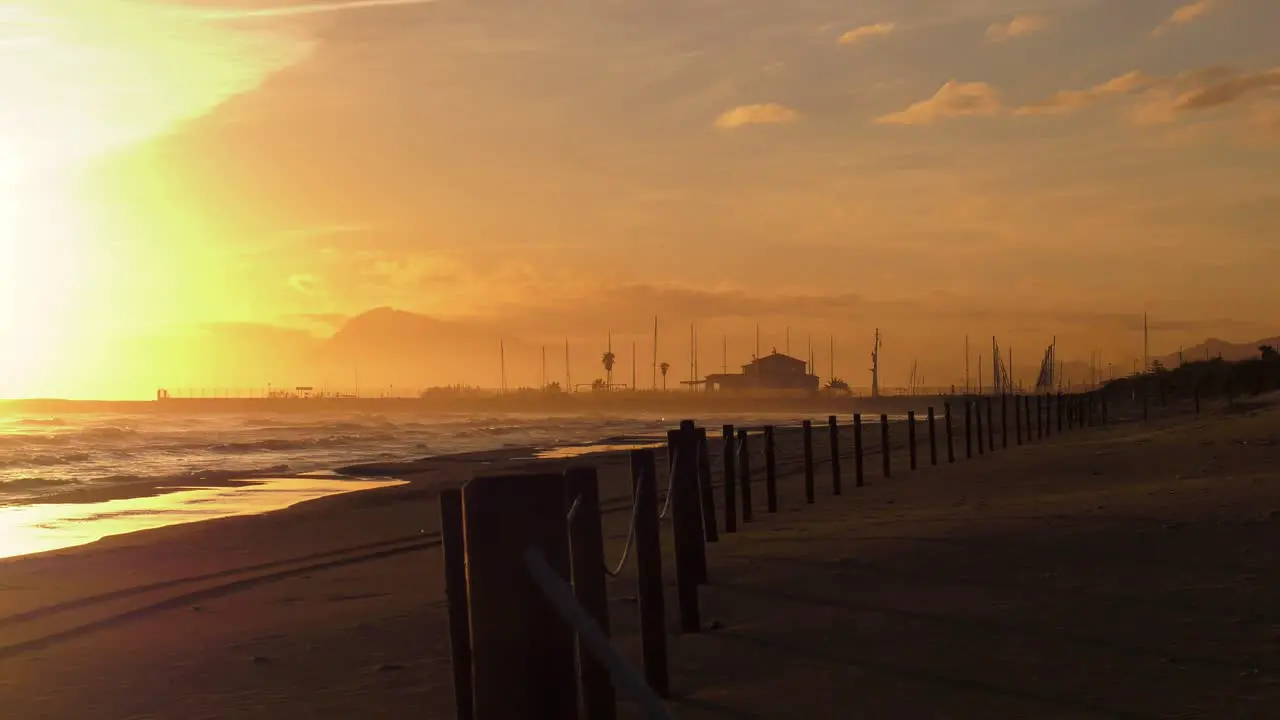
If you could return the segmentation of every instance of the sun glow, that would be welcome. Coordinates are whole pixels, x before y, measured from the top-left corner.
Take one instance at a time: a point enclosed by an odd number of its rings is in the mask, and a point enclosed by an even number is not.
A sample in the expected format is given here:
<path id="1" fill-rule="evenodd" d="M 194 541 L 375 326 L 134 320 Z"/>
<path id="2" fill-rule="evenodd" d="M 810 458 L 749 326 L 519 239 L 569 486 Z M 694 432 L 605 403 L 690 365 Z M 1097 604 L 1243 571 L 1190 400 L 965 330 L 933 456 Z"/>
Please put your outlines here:
<path id="1" fill-rule="evenodd" d="M 167 242 L 167 238 L 111 238 L 87 219 L 78 180 L 95 169 L 94 162 L 171 131 L 181 124 L 207 114 L 233 96 L 253 90 L 271 74 L 302 59 L 311 48 L 307 41 L 252 27 L 234 27 L 208 22 L 196 11 L 132 0 L 0 0 L 0 398 L 60 391 L 76 373 L 75 364 L 91 361 L 73 354 L 71 342 L 109 323 L 113 313 L 112 294 L 102 277 L 117 246 Z M 146 207 L 112 208 L 142 218 L 132 226 L 145 226 Z M 134 178 L 108 177 L 105 185 L 127 186 Z"/>

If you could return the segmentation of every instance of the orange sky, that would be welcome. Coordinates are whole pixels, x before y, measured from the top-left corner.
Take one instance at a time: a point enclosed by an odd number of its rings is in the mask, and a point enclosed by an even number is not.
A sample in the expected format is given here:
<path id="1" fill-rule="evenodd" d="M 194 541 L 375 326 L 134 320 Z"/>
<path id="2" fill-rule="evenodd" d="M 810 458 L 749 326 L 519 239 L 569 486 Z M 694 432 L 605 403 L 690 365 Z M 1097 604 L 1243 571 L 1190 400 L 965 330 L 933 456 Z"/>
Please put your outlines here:
<path id="1" fill-rule="evenodd" d="M 862 384 L 873 328 L 882 327 L 896 356 L 885 382 L 904 385 L 912 358 L 939 381 L 963 376 L 962 336 L 999 337 L 1030 359 L 1057 334 L 1068 358 L 1140 356 L 1142 310 L 1159 320 L 1152 348 L 1162 353 L 1213 335 L 1243 340 L 1279 333 L 1280 285 L 1272 279 L 1280 257 L 1280 45 L 1280 5 L 1270 0 L 1130 0 L 874 0 L 847 7 L 818 0 L 666 3 L 562 1 L 529 5 L 451 0 L 166 2 L 135 0 L 0 0 L 0 396 L 146 397 L 158 386 L 314 382 L 252 354 L 285 352 L 308 334 L 322 338 L 349 316 L 383 305 L 469 322 L 534 344 L 571 338 L 590 349 L 612 329 L 623 343 L 647 338 L 654 313 L 666 318 L 676 348 L 690 320 L 749 357 L 757 320 L 775 337 L 837 334 L 847 376 Z M 423 382 L 496 383 L 453 370 Z"/>

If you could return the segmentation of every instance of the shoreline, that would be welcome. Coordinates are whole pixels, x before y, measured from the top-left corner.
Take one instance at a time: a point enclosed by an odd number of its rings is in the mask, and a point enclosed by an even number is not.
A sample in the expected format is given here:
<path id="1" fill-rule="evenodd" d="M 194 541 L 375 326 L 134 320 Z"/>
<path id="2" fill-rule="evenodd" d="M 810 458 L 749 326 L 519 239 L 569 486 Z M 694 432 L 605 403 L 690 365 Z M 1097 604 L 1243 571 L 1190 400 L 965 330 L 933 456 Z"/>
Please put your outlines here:
<path id="1" fill-rule="evenodd" d="M 1071 624 L 1112 622 L 1093 636 L 1133 639 L 1143 671 L 1198 679 L 1207 668 L 1165 628 L 1142 630 L 1164 617 L 1164 593 L 1183 593 L 1203 607 L 1221 605 L 1234 617 L 1237 603 L 1272 597 L 1265 592 L 1237 596 L 1219 561 L 1244 550 L 1205 537 L 1214 532 L 1252 550 L 1249 566 L 1270 567 L 1270 547 L 1257 533 L 1280 528 L 1280 483 L 1253 479 L 1260 468 L 1274 478 L 1275 447 L 1255 440 L 1273 433 L 1280 415 L 1274 407 L 1253 415 L 1212 410 L 1212 419 L 1195 420 L 1187 413 L 1061 435 L 1044 442 L 963 462 L 963 433 L 957 463 L 908 473 L 897 449 L 893 479 L 882 478 L 878 462 L 867 463 L 868 486 L 853 490 L 851 464 L 844 464 L 844 496 L 834 498 L 828 469 L 818 470 L 818 504 L 806 506 L 795 461 L 797 432 L 779 432 L 779 514 L 764 514 L 710 547 L 712 582 L 704 589 L 704 618 L 721 629 L 675 639 L 670 648 L 676 712 L 682 717 L 791 717 L 794 697 L 804 697 L 809 718 L 845 717 L 852 708 L 872 716 L 930 716 L 921 705 L 973 708 L 973 716 L 1036 716 L 1060 672 L 1020 673 L 1028 653 L 1074 672 L 1100 706 L 1138 709 L 1162 696 L 1147 685 L 1121 697 L 1110 666 L 1074 648 L 1092 641 Z M 306 501 L 280 511 L 129 533 L 71 549 L 0 561 L 0 701 L 18 717 L 88 717 L 112 720 L 136 717 L 449 717 L 453 716 L 436 496 L 478 474 L 563 469 L 576 461 L 473 457 L 421 461 L 402 475 L 405 484 Z M 625 452 L 587 459 L 599 471 L 607 561 L 616 562 L 627 534 L 630 476 Z M 608 588 L 615 643 L 628 658 L 637 658 L 634 563 Z M 879 679 L 898 666 L 931 684 L 925 691 L 902 690 Z M 929 679 L 940 674 L 982 680 L 960 696 Z M 1216 520 L 1227 502 L 1244 509 L 1237 524 Z M 1118 605 L 1115 593 L 1147 593 L 1152 601 Z M 1202 684 L 1199 699 L 1236 696 Z M 1023 706 L 1000 705 L 1005 685 Z M 1191 668 L 1154 660 L 1191 656 Z M 826 450 L 825 432 L 813 443 L 819 460 Z M 1199 654 L 1229 651 L 1207 640 Z M 1231 647 L 1236 663 L 1258 662 Z M 1179 558 L 1194 550 L 1197 562 L 1180 566 Z M 1183 632 L 1206 632 L 1203 618 Z"/>

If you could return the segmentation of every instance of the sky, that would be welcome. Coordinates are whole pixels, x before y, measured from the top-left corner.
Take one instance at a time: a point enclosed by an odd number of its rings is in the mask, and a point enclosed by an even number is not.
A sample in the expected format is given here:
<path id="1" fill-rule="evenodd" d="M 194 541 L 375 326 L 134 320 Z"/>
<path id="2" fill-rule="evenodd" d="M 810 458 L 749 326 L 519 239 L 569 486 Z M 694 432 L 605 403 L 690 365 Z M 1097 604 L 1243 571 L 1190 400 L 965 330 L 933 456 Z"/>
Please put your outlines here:
<path id="1" fill-rule="evenodd" d="M 964 335 L 989 348 L 991 335 L 1033 359 L 1057 336 L 1063 357 L 1085 359 L 1094 350 L 1125 364 L 1142 353 L 1142 313 L 1151 313 L 1154 353 L 1214 336 L 1243 341 L 1278 333 L 1280 240 L 1280 4 L 1270 0 L 873 0 L 855 3 L 759 0 L 549 0 L 384 0 L 316 1 L 0 0 L 0 396 L 145 397 L 164 385 L 260 384 L 303 369 L 273 365 L 275 354 L 312 347 L 362 311 L 390 305 L 536 344 L 566 339 L 595 354 L 611 330 L 619 343 L 648 342 L 655 314 L 664 319 L 663 358 L 684 365 L 689 322 L 699 326 L 708 367 L 748 361 L 760 323 L 768 345 L 783 345 L 782 334 L 838 341 L 836 373 L 864 384 L 874 329 L 885 334 L 885 383 L 905 385 L 913 359 L 936 384 L 963 378 Z M 484 371 L 425 374 L 422 382 L 497 383 Z"/>

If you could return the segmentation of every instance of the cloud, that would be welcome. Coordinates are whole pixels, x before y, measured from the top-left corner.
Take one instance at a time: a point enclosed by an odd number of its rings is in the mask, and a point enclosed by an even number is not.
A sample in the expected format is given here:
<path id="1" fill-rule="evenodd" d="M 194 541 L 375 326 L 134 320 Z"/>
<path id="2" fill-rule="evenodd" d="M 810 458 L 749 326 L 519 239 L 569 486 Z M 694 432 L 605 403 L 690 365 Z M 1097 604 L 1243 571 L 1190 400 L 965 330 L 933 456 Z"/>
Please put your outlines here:
<path id="1" fill-rule="evenodd" d="M 912 104 L 907 109 L 879 117 L 875 120 L 879 124 L 928 125 L 944 119 L 960 117 L 990 117 L 1002 114 L 1004 110 L 998 91 L 992 86 L 983 82 L 959 82 L 951 79 L 932 98 Z"/>
<path id="2" fill-rule="evenodd" d="M 886 36 L 892 33 L 896 28 L 896 24 L 892 22 L 882 22 L 873 24 L 865 25 L 846 31 L 839 39 L 839 43 L 844 44 L 854 44 L 862 40 L 869 38 Z"/>
<path id="3" fill-rule="evenodd" d="M 1218 4 L 1218 0 L 1199 0 L 1180 7 L 1153 30 L 1152 35 L 1161 35 L 1177 27 L 1195 22 L 1205 16 Z"/>
<path id="4" fill-rule="evenodd" d="M 1029 15 L 1015 17 L 1006 23 L 996 23 L 989 26 L 986 33 L 987 39 L 994 42 L 1030 35 L 1047 29 L 1051 23 L 1050 19 L 1044 16 Z"/>
<path id="5" fill-rule="evenodd" d="M 289 5 L 265 8 L 209 12 L 201 17 L 211 20 L 230 20 L 291 17 L 316 14 L 386 7 L 393 7 L 432 4 L 437 0 L 347 0 L 343 1 L 310 3 L 305 5 Z"/>
<path id="6" fill-rule="evenodd" d="M 1133 71 L 1084 90 L 1067 90 L 1061 91 L 1046 99 L 1015 109 L 1014 114 L 1019 116 L 1040 115 L 1055 115 L 1068 114 L 1089 107 L 1106 98 L 1122 94 L 1132 94 L 1155 85 L 1160 80 L 1139 71 Z"/>
<path id="7" fill-rule="evenodd" d="M 1210 84 L 1185 93 L 1176 100 L 1175 108 L 1180 111 L 1204 110 L 1219 107 L 1239 100 L 1258 91 L 1274 88 L 1280 88 L 1280 66 L 1265 71 L 1249 74 L 1244 74 Z"/>
<path id="8" fill-rule="evenodd" d="M 800 116 L 798 112 L 788 107 L 775 103 L 763 103 L 738 106 L 721 114 L 714 122 L 715 126 L 722 129 L 733 129 L 749 125 L 766 124 L 774 125 L 791 123 L 797 121 Z"/>

